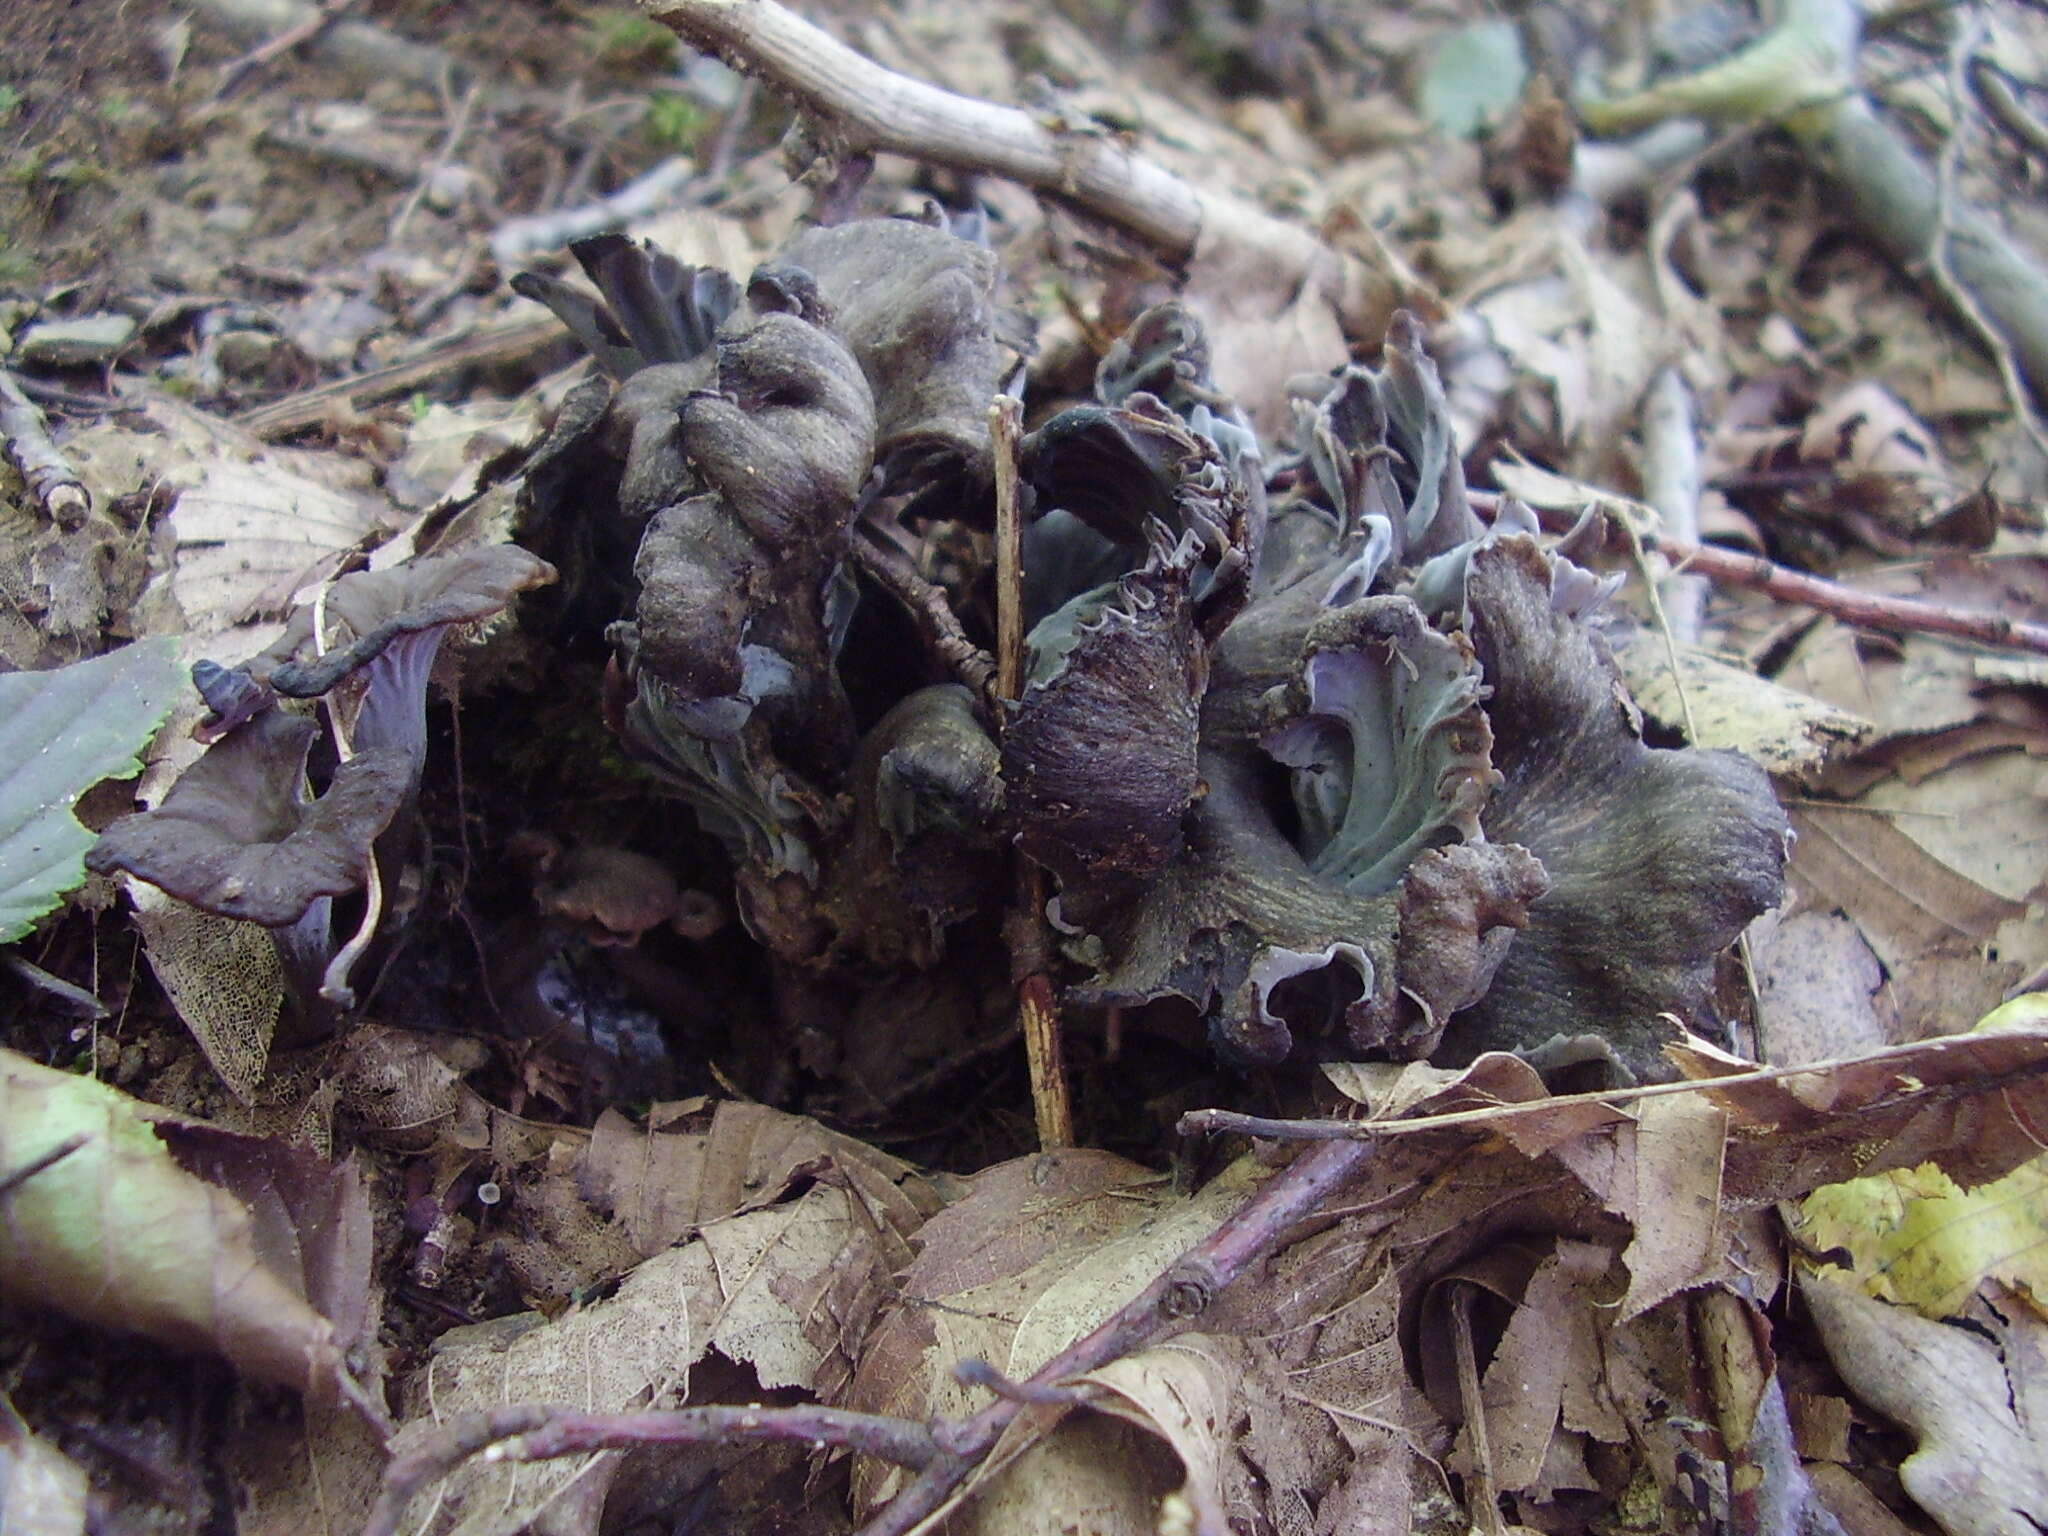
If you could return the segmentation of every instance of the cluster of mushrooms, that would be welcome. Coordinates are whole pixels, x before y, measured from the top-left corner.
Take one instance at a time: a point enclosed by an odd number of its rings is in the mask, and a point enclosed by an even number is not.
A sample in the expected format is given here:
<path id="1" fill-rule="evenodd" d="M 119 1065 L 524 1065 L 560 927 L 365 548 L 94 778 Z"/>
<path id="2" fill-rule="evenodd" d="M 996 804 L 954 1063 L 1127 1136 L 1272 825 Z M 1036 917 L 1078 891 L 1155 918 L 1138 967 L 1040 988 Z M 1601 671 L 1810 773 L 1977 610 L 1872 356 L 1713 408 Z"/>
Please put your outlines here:
<path id="1" fill-rule="evenodd" d="M 929 971 L 1012 901 L 1017 852 L 1049 872 L 1047 923 L 1067 1008 L 1192 1007 L 1226 1062 L 1269 1065 L 1287 1057 L 1467 1060 L 1484 1049 L 1591 1048 L 1631 1074 L 1658 1076 L 1665 1015 L 1712 1036 L 1715 958 L 1781 894 L 1787 825 L 1764 773 L 1733 752 L 1651 748 L 1592 621 L 1608 590 L 1505 498 L 1489 524 L 1472 510 L 1439 381 L 1414 321 L 1397 316 L 1377 368 L 1347 366 L 1301 403 L 1286 441 L 1263 444 L 1211 371 L 1199 321 L 1178 303 L 1147 310 L 1099 363 L 1092 400 L 1049 414 L 1020 441 L 1027 685 L 999 698 L 990 671 L 986 569 L 935 573 L 919 560 L 945 529 L 984 552 L 995 500 L 990 401 L 1021 388 L 1029 328 L 997 302 L 998 266 L 975 224 L 936 214 L 804 230 L 742 286 L 616 235 L 574 248 L 600 297 L 544 277 L 519 279 L 584 341 L 603 373 L 574 392 L 512 486 L 520 543 L 435 554 L 343 578 L 253 665 L 201 671 L 214 744 L 159 807 L 113 826 L 91 860 L 275 933 L 296 990 L 340 1018 L 353 999 L 330 903 L 372 884 L 402 844 L 424 761 L 426 681 L 442 637 L 560 576 L 549 609 L 605 635 L 604 719 L 730 856 L 736 915 L 774 966 L 815 978 Z M 340 691 L 347 725 L 322 794 L 303 788 L 316 721 L 279 702 Z"/>

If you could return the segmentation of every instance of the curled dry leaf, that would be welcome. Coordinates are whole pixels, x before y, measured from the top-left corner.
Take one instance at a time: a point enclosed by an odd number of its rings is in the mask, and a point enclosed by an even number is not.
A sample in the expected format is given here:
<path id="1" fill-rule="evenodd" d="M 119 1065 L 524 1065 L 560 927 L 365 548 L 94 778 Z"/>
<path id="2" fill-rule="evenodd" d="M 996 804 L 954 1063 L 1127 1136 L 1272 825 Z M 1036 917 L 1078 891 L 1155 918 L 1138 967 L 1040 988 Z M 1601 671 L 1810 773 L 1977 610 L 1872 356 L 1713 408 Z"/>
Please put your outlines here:
<path id="1" fill-rule="evenodd" d="M 0 1169 L 16 1169 L 76 1137 L 80 1147 L 0 1199 L 0 1286 L 10 1299 L 51 1307 L 94 1327 L 140 1333 L 171 1347 L 217 1353 L 246 1374 L 327 1398 L 343 1386 L 344 1356 L 364 1327 L 370 1256 L 368 1208 L 352 1165 L 331 1166 L 310 1153 L 165 1115 L 101 1083 L 39 1066 L 14 1052 L 0 1051 Z"/>

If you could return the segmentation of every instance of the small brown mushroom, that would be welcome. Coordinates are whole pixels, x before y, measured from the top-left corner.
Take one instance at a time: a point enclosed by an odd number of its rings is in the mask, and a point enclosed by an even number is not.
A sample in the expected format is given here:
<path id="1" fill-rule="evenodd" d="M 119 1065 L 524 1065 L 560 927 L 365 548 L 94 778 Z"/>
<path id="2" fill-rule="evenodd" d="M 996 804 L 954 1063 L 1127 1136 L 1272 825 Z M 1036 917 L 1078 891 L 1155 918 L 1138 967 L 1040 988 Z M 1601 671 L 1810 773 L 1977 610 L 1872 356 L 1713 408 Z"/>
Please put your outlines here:
<path id="1" fill-rule="evenodd" d="M 510 851 L 536 864 L 536 904 L 544 915 L 576 924 L 590 943 L 601 946 L 633 946 L 650 930 L 665 924 L 684 937 L 700 941 L 724 926 L 724 905 L 707 892 L 680 888 L 671 873 L 651 856 L 605 844 L 564 847 L 548 834 L 531 832 L 518 835 Z"/>

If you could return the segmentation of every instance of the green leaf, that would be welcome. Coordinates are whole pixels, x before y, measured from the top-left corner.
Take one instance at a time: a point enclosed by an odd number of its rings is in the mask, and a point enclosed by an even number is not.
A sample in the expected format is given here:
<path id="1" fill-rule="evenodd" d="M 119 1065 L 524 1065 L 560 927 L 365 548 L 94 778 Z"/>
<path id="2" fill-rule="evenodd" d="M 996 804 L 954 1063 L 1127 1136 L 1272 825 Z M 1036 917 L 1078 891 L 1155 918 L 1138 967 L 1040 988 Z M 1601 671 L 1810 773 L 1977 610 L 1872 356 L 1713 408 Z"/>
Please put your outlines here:
<path id="1" fill-rule="evenodd" d="M 85 879 L 82 857 L 95 839 L 71 814 L 76 799 L 102 780 L 130 776 L 140 771 L 139 753 L 166 718 L 186 681 L 175 638 L 145 640 L 104 656 L 53 670 L 0 675 L 0 944 L 16 941 Z"/>

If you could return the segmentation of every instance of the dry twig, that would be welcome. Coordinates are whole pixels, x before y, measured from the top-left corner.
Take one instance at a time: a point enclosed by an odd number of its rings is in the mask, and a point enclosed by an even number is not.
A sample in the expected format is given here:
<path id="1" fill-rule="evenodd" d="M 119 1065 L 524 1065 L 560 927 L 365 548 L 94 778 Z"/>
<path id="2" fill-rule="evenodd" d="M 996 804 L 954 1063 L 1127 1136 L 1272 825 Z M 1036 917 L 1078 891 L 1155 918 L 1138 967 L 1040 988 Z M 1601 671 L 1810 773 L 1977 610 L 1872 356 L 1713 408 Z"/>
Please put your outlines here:
<path id="1" fill-rule="evenodd" d="M 1673 563 L 1674 568 L 1694 571 L 1720 584 L 1759 590 L 1772 597 L 1830 614 L 1843 622 L 1868 628 L 1935 634 L 1983 645 L 2048 655 L 2048 626 L 2017 619 L 2005 614 L 1957 609 L 1914 599 L 1863 592 L 1771 562 L 1765 558 L 1709 545 L 1658 537 L 1644 543 Z"/>
<path id="2" fill-rule="evenodd" d="M 0 440 L 4 440 L 6 451 L 32 495 L 59 524 L 68 527 L 81 523 L 90 511 L 90 497 L 70 461 L 51 437 L 45 416 L 8 369 L 0 368 Z"/>
<path id="3" fill-rule="evenodd" d="M 551 314 L 542 319 L 514 321 L 436 343 L 415 358 L 347 378 L 335 380 L 252 409 L 234 418 L 236 424 L 268 440 L 319 425 L 335 416 L 413 393 L 462 368 L 513 365 L 563 343 L 567 333 Z"/>
<path id="4" fill-rule="evenodd" d="M 1017 852 L 1017 901 L 1004 930 L 1009 944 L 1040 1144 L 1047 1149 L 1074 1145 L 1074 1129 L 1059 1021 L 1055 1005 L 1043 916 L 1047 895 L 1044 871 L 1021 852 Z M 1022 512 L 1018 462 L 1021 404 L 1015 397 L 1000 396 L 989 409 L 995 477 L 997 618 L 996 715 L 999 725 L 1007 719 L 1006 709 L 1022 697 L 1025 648 L 1021 558 Z"/>
<path id="5" fill-rule="evenodd" d="M 1808 607 L 1853 625 L 1875 629 L 1940 635 L 1986 646 L 2048 655 L 2048 627 L 2000 613 L 1959 609 L 1914 599 L 1866 592 L 1780 565 L 1763 557 L 1650 532 L 1630 530 L 1646 550 L 1663 556 L 1675 569 L 1690 570 L 1720 585 L 1756 590 L 1783 601 Z M 1498 499 L 1490 493 L 1472 492 L 1472 504 L 1484 516 L 1490 516 Z M 1564 533 L 1576 519 L 1544 511 L 1545 526 Z"/>
<path id="6" fill-rule="evenodd" d="M 809 1405 L 775 1408 L 756 1406 L 706 1406 L 664 1411 L 593 1413 L 562 1405 L 518 1405 L 458 1416 L 394 1458 L 386 1467 L 381 1494 L 364 1528 L 364 1536 L 393 1536 L 413 1495 L 478 1452 L 490 1459 L 527 1462 L 636 1446 L 775 1441 L 841 1446 L 906 1466 L 926 1467 L 940 1455 L 926 1427 L 909 1421 Z"/>
<path id="7" fill-rule="evenodd" d="M 319 39 L 356 4 L 358 0 L 326 0 L 297 17 L 281 30 L 222 67 L 211 95 L 217 100 L 228 96 L 249 74 L 302 45 Z"/>
<path id="8" fill-rule="evenodd" d="M 943 591 L 920 575 L 910 559 L 888 546 L 867 525 L 856 525 L 851 545 L 852 557 L 863 573 L 898 600 L 920 629 L 923 639 L 958 681 L 969 688 L 978 699 L 987 699 L 995 682 L 995 660 L 966 634 Z"/>
<path id="9" fill-rule="evenodd" d="M 672 157 L 662 161 L 614 193 L 592 201 L 505 221 L 488 238 L 492 256 L 502 266 L 511 266 L 539 252 L 559 250 L 572 241 L 619 228 L 676 203 L 697 178 L 697 167 L 688 157 Z"/>

